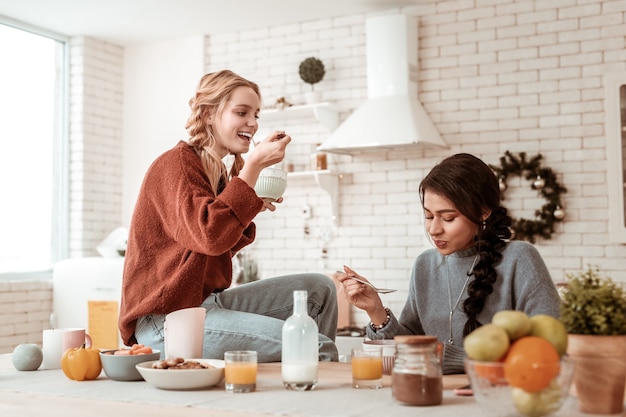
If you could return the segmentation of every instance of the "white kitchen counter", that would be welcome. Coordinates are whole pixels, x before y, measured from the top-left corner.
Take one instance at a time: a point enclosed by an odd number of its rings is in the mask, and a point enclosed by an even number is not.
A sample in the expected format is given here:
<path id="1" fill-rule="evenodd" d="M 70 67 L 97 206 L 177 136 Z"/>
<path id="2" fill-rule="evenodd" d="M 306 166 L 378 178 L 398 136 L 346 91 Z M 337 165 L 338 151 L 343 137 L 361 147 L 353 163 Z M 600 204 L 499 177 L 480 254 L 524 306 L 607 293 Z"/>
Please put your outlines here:
<path id="1" fill-rule="evenodd" d="M 299 392 L 286 391 L 282 384 L 280 376 L 280 363 L 260 364 L 256 392 L 244 394 L 227 394 L 221 385 L 208 389 L 185 391 L 171 391 L 156 389 L 144 381 L 126 382 L 111 381 L 102 373 L 98 379 L 93 381 L 74 381 L 67 379 L 61 370 L 42 370 L 27 372 L 19 372 L 13 368 L 10 354 L 0 355 L 0 416 L 65 417 L 97 415 L 122 416 L 120 415 L 199 417 L 248 417 L 269 416 L 330 417 L 334 416 L 351 417 L 417 417 L 421 416 L 436 417 L 484 417 L 473 397 L 461 397 L 453 395 L 452 388 L 466 384 L 466 377 L 462 375 L 444 377 L 444 400 L 442 405 L 431 407 L 413 407 L 400 405 L 392 398 L 389 375 L 384 377 L 384 388 L 377 390 L 358 390 L 351 387 L 350 365 L 346 363 L 320 363 L 319 384 L 315 391 Z M 559 415 L 571 417 L 591 417 L 577 411 L 576 398 L 570 397 Z"/>

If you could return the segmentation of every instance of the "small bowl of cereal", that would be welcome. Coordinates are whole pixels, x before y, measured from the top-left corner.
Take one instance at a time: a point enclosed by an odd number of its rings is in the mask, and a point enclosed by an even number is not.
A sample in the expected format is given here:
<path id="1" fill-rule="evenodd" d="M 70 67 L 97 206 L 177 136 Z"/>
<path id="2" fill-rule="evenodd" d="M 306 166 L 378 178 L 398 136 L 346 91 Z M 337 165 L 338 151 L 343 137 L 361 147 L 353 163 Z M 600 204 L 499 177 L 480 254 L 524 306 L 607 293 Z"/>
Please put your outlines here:
<path id="1" fill-rule="evenodd" d="M 223 380 L 225 364 L 223 360 L 211 359 L 199 359 L 167 358 L 169 359 L 148 361 L 137 364 L 136 368 L 145 381 L 157 388 L 169 390 L 182 390 L 197 389 L 213 387 Z"/>
<path id="2" fill-rule="evenodd" d="M 160 356 L 160 350 L 154 350 L 147 346 L 137 344 L 129 348 L 125 348 L 100 351 L 100 358 L 104 372 L 109 379 L 120 381 L 139 381 L 143 379 L 137 370 L 135 366 L 139 363 L 151 360 L 157 360 Z"/>
<path id="3" fill-rule="evenodd" d="M 268 167 L 263 169 L 260 173 L 256 183 L 254 189 L 258 196 L 268 202 L 273 202 L 279 199 L 285 191 L 287 186 L 287 171 L 276 167 Z"/>

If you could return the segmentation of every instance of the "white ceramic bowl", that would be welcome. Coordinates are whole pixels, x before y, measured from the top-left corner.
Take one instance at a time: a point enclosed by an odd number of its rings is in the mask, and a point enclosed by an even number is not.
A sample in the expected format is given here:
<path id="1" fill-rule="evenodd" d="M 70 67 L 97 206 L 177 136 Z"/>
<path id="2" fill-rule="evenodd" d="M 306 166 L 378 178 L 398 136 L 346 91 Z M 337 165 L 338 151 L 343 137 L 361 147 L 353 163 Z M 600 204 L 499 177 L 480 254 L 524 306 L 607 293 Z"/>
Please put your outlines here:
<path id="1" fill-rule="evenodd" d="M 117 349 L 112 350 L 105 350 L 100 352 L 100 358 L 104 372 L 110 379 L 120 381 L 139 381 L 143 379 L 135 367 L 137 364 L 151 360 L 157 360 L 160 356 L 160 350 L 153 350 L 153 353 L 149 354 L 127 355 L 115 355 L 113 354 Z"/>
<path id="2" fill-rule="evenodd" d="M 262 170 L 258 178 L 254 188 L 258 196 L 268 201 L 275 201 L 283 195 L 287 185 L 287 173 L 284 169 L 268 167 Z"/>
<path id="3" fill-rule="evenodd" d="M 143 378 L 150 384 L 160 389 L 173 390 L 178 390 L 195 389 L 213 387 L 223 380 L 225 364 L 223 360 L 211 359 L 187 359 L 185 360 L 200 362 L 212 366 L 206 369 L 158 369 L 152 368 L 153 361 L 144 362 L 136 365 L 137 369 Z"/>
<path id="4" fill-rule="evenodd" d="M 396 345 L 394 339 L 382 339 L 380 340 L 365 340 L 362 345 L 363 349 L 366 350 L 376 348 L 382 348 L 383 362 L 383 373 L 390 376 L 395 362 L 396 350 Z"/>

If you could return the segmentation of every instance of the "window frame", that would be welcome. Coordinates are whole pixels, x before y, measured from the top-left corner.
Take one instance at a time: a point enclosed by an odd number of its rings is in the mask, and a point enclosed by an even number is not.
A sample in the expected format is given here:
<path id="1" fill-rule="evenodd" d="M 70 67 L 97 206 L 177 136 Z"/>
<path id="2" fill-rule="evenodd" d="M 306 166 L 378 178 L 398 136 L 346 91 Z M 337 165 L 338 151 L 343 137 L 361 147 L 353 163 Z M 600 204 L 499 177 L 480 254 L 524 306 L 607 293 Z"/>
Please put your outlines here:
<path id="1" fill-rule="evenodd" d="M 625 176 L 626 154 L 624 150 L 626 146 L 626 123 L 623 119 L 622 109 L 626 109 L 626 101 L 621 93 L 622 89 L 626 87 L 626 73 L 609 73 L 604 75 L 604 90 L 605 94 L 604 101 L 606 114 L 605 121 L 605 130 L 607 142 L 607 177 L 609 204 L 609 235 L 611 243 L 626 243 L 626 180 Z"/>

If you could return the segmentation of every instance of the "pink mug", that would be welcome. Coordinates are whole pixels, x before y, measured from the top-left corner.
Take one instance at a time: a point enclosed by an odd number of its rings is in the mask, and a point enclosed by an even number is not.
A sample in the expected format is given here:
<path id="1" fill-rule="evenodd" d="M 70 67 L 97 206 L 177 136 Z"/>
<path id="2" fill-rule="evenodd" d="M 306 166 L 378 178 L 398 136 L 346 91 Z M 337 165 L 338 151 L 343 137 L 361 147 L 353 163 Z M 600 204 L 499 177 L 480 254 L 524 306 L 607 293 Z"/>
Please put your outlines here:
<path id="1" fill-rule="evenodd" d="M 164 344 L 165 358 L 179 357 L 185 359 L 198 358 L 202 358 L 203 349 L 204 329 L 206 310 L 204 307 L 195 307 L 175 311 L 166 315 L 164 326 L 165 337 Z"/>
<path id="2" fill-rule="evenodd" d="M 63 352 L 69 349 L 74 348 L 78 348 L 82 346 L 89 347 L 92 345 L 92 339 L 89 334 L 87 334 L 85 328 L 64 328 L 62 335 L 62 348 Z"/>

